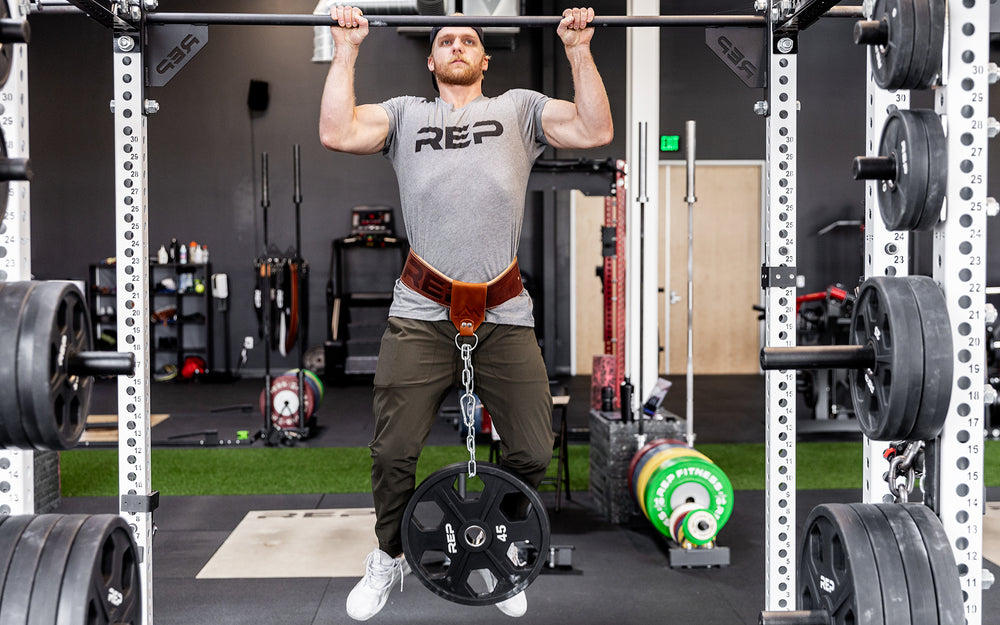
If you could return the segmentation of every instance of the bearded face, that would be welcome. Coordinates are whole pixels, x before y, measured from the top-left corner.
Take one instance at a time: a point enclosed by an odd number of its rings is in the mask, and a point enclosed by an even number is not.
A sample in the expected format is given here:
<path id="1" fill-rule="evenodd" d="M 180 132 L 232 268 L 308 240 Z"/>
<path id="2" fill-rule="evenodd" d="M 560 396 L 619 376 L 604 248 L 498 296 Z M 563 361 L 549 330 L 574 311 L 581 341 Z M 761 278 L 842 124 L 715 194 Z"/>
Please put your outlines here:
<path id="1" fill-rule="evenodd" d="M 488 58 L 476 32 L 470 28 L 456 28 L 444 28 L 435 39 L 428 65 L 439 84 L 446 84 L 460 86 L 470 86 L 482 80 L 484 71 L 488 65 Z"/>

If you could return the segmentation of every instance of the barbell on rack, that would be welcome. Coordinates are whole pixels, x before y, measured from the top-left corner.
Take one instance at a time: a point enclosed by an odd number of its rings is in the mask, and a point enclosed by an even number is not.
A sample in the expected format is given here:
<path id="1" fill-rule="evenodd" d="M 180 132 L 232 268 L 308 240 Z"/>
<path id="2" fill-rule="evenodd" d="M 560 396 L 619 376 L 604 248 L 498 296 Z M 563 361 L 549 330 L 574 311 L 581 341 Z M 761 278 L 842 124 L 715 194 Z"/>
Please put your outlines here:
<path id="1" fill-rule="evenodd" d="M 960 625 L 965 622 L 963 599 L 955 557 L 941 521 L 924 504 L 823 504 L 813 509 L 806 521 L 799 554 L 796 593 L 797 611 L 765 611 L 760 614 L 759 625 L 839 625 L 850 623 L 873 625 Z"/>
<path id="2" fill-rule="evenodd" d="M 27 449 L 65 450 L 75 446 L 85 429 L 93 380 L 92 376 L 133 374 L 135 366 L 134 354 L 91 350 L 93 345 L 90 317 L 84 297 L 74 283 L 49 281 L 0 282 L 0 353 L 6 355 L 0 361 L 0 447 Z"/>
<path id="3" fill-rule="evenodd" d="M 883 126 L 879 147 L 879 157 L 856 157 L 853 162 L 854 179 L 882 181 L 876 192 L 880 213 L 887 228 L 894 231 L 919 231 L 932 229 L 939 221 L 947 186 L 947 142 L 941 120 L 935 112 L 930 110 L 901 110 L 892 106 Z"/>
<path id="4" fill-rule="evenodd" d="M 849 369 L 848 384 L 855 412 L 861 431 L 872 440 L 927 440 L 936 436 L 943 426 L 950 402 L 953 366 L 952 342 L 947 304 L 943 292 L 930 278 L 923 276 L 870 278 L 862 284 L 854 306 L 849 333 L 851 345 L 796 347 L 766 347 L 761 350 L 760 361 L 762 369 Z"/>

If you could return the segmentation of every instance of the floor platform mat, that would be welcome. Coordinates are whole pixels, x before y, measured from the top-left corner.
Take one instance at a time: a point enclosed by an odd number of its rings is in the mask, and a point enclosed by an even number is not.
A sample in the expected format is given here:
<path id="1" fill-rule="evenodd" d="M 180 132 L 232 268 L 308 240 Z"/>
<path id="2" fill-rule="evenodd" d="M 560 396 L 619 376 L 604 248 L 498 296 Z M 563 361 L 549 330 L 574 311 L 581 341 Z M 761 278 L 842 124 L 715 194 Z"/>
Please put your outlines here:
<path id="1" fill-rule="evenodd" d="M 365 557 L 378 545 L 374 532 L 375 517 L 374 508 L 343 508 L 335 509 L 250 511 L 246 515 L 198 574 L 197 579 L 268 578 L 363 577 Z"/>

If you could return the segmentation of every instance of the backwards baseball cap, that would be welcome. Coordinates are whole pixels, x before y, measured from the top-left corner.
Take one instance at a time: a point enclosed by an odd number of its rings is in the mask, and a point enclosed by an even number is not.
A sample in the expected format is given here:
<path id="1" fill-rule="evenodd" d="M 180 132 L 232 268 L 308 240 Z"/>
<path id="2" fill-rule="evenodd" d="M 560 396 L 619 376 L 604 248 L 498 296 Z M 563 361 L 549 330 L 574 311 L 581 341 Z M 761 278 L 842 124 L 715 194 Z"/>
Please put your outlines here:
<path id="1" fill-rule="evenodd" d="M 433 28 L 430 32 L 430 37 L 429 44 L 433 47 L 434 42 L 438 33 L 445 27 L 443 26 L 438 26 Z M 479 38 L 481 44 L 485 47 L 485 43 L 484 34 L 483 28 L 478 26 L 467 26 L 471 28 L 476 31 Z"/>

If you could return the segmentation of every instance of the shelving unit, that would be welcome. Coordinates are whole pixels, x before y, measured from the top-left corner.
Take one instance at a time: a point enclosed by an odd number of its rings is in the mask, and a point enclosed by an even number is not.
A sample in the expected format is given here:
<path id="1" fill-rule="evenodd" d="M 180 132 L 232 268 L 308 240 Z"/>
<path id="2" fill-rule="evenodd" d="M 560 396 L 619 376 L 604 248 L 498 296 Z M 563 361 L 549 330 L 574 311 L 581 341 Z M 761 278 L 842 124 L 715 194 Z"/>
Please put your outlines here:
<path id="1" fill-rule="evenodd" d="M 150 356 L 151 367 L 154 372 L 168 364 L 174 364 L 180 372 L 186 356 L 199 356 L 204 359 L 209 370 L 213 368 L 213 336 L 211 298 L 211 265 L 192 263 L 158 263 L 150 265 L 150 313 L 151 317 Z M 177 286 L 177 291 L 164 291 L 159 286 L 165 278 L 171 278 Z M 200 294 L 193 289 L 194 280 L 200 280 L 205 288 Z M 185 287 L 181 284 L 189 275 L 191 280 L 190 285 Z M 165 315 L 172 308 L 176 311 L 173 316 Z"/>
<path id="2" fill-rule="evenodd" d="M 90 308 L 95 340 L 95 348 L 112 350 L 116 349 L 117 324 L 116 307 L 116 301 L 117 293 L 115 276 L 117 267 L 113 264 L 102 263 L 89 265 L 88 291 Z"/>
<path id="3" fill-rule="evenodd" d="M 180 370 L 186 357 L 193 355 L 204 359 L 210 371 L 213 366 L 213 324 L 211 302 L 211 265 L 194 263 L 150 263 L 150 313 L 151 323 L 150 357 L 154 373 L 170 363 Z M 94 333 L 99 347 L 116 350 L 117 309 L 116 264 L 90 264 L 88 286 Z M 200 280 L 205 287 L 204 292 L 198 293 L 191 287 L 181 291 L 182 276 L 189 276 L 193 280 Z M 177 291 L 162 291 L 157 286 L 166 278 L 171 278 L 178 287 Z M 177 312 L 161 319 L 156 318 L 172 309 Z M 106 336 L 110 340 L 102 341 L 101 336 Z"/>

